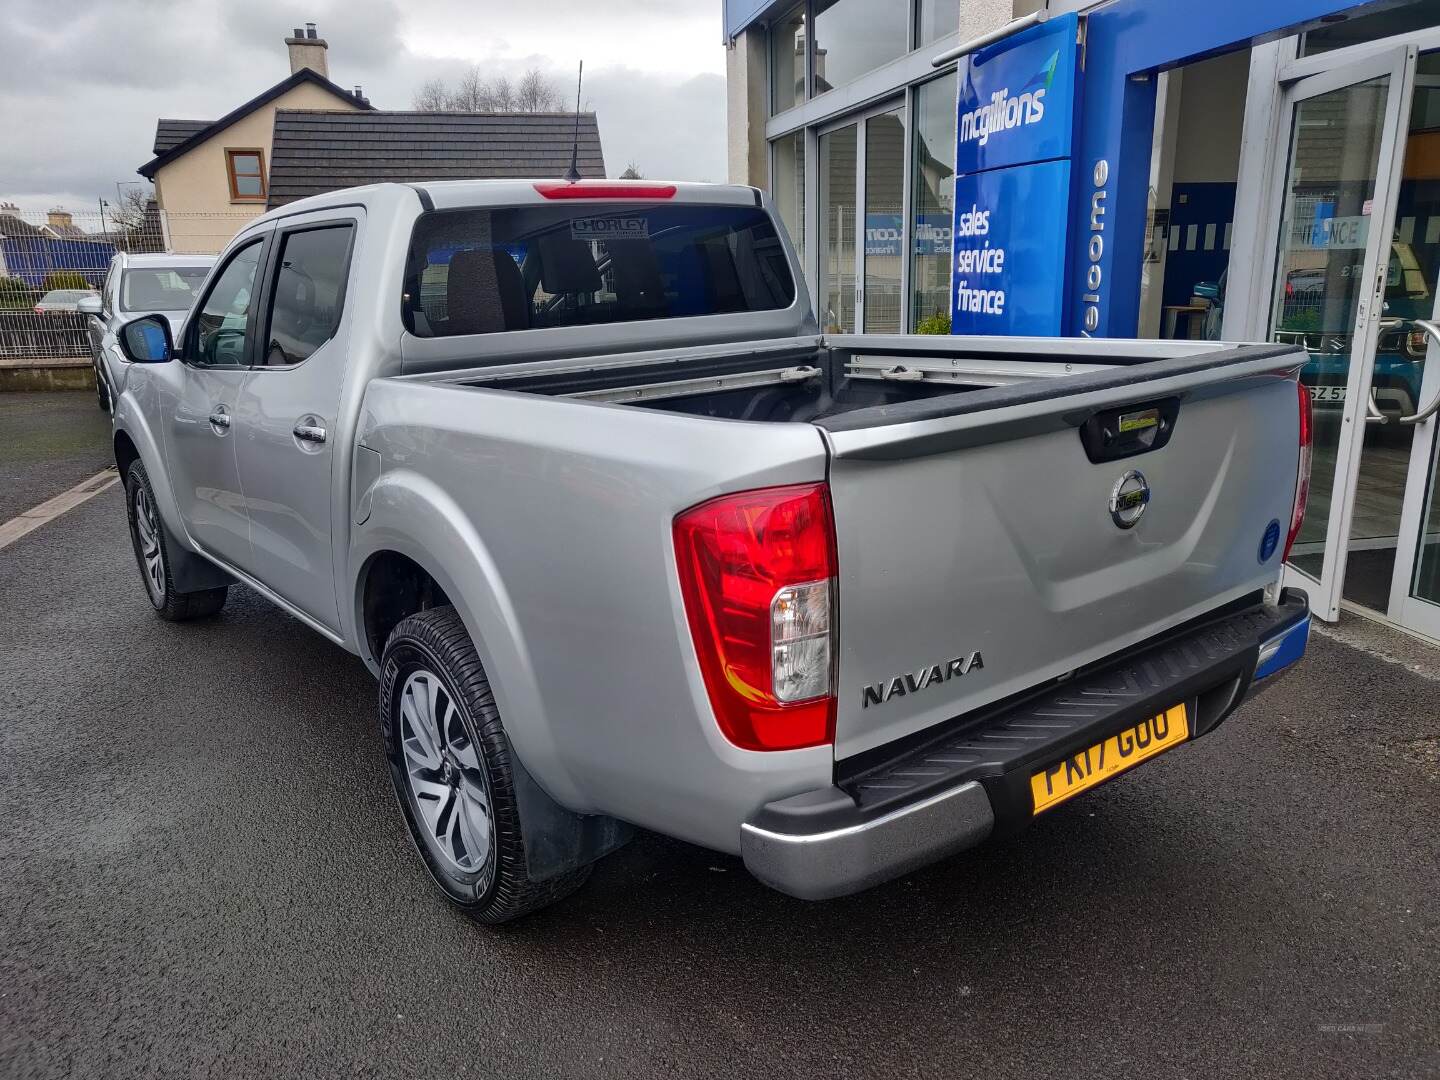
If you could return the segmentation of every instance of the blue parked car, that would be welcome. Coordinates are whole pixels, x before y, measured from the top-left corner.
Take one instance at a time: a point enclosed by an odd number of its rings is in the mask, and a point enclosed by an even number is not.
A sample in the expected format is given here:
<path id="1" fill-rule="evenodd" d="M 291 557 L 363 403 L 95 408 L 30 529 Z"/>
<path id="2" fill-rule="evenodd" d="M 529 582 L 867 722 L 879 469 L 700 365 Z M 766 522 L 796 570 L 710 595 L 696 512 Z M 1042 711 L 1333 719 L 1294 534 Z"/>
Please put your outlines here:
<path id="1" fill-rule="evenodd" d="M 1372 387 L 1374 400 L 1380 411 L 1392 419 L 1416 412 L 1428 343 L 1426 334 L 1413 324 L 1413 320 L 1431 318 L 1433 297 L 1420 264 L 1409 245 L 1395 242 L 1392 246 Z M 1302 345 L 1311 356 L 1301 375 L 1317 409 L 1338 408 L 1344 404 L 1350 359 L 1351 325 L 1333 330 L 1323 327 L 1326 272 L 1324 268 L 1298 268 L 1287 273 L 1280 325 L 1274 333 L 1275 341 Z M 1206 339 L 1219 341 L 1228 271 L 1216 282 L 1200 282 L 1194 287 L 1193 294 L 1211 301 L 1204 329 Z"/>

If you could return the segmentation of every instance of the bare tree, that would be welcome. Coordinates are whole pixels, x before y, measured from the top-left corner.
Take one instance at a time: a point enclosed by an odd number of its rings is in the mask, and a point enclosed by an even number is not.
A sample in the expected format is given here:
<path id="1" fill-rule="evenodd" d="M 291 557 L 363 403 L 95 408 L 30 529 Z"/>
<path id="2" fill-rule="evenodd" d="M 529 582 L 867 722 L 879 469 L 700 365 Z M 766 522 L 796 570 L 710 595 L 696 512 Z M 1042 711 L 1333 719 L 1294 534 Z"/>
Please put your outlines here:
<path id="1" fill-rule="evenodd" d="M 560 105 L 558 88 L 539 70 L 531 67 L 520 79 L 516 94 L 516 111 L 535 113 L 559 111 Z"/>
<path id="2" fill-rule="evenodd" d="M 645 179 L 643 175 L 639 170 L 635 162 L 631 161 L 620 175 L 618 179 L 633 180 Z"/>
<path id="3" fill-rule="evenodd" d="M 144 187 L 131 186 L 124 189 L 115 203 L 107 203 L 108 215 L 111 223 L 120 228 L 132 230 L 142 228 L 155 203 L 153 192 Z"/>
<path id="4" fill-rule="evenodd" d="M 447 111 L 450 95 L 450 91 L 443 79 L 435 78 L 424 83 L 415 93 L 412 100 L 414 108 L 418 111 Z"/>
<path id="5" fill-rule="evenodd" d="M 489 110 L 489 89 L 477 65 L 472 65 L 460 79 L 450 96 L 449 111 L 468 111 L 473 112 Z"/>
<path id="6" fill-rule="evenodd" d="M 487 81 L 478 65 L 472 65 L 453 86 L 440 79 L 432 79 L 421 86 L 412 99 L 415 109 L 422 111 L 485 112 L 542 112 L 559 110 L 560 96 L 557 87 L 538 69 L 529 69 L 517 83 L 500 73 Z"/>
<path id="7" fill-rule="evenodd" d="M 115 203 L 107 203 L 109 221 L 112 226 L 109 236 L 117 249 L 134 253 L 145 252 L 156 252 L 164 250 L 164 236 L 158 207 L 152 190 L 145 187 L 131 187 L 124 190 Z"/>
<path id="8" fill-rule="evenodd" d="M 520 109 L 517 104 L 515 88 L 507 76 L 499 75 L 487 85 L 487 92 L 485 108 L 489 111 L 500 112 L 525 111 Z"/>

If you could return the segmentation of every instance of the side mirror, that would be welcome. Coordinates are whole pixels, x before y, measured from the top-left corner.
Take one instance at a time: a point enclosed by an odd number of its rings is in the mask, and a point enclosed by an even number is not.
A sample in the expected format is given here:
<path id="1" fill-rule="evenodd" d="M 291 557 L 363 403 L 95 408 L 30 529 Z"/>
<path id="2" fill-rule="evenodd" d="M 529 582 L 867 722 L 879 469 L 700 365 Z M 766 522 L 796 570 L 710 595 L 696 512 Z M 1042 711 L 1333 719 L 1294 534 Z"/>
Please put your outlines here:
<path id="1" fill-rule="evenodd" d="M 121 327 L 117 336 L 120 347 L 126 359 L 133 363 L 163 363 L 172 360 L 174 352 L 174 345 L 168 320 L 163 315 L 147 315 L 128 322 Z"/>
<path id="2" fill-rule="evenodd" d="M 1192 292 L 1193 295 L 1211 301 L 1215 301 L 1220 299 L 1220 288 L 1217 282 L 1201 282 L 1194 285 Z"/>
<path id="3" fill-rule="evenodd" d="M 78 300 L 76 309 L 79 314 L 94 315 L 100 315 L 102 311 L 101 297 L 94 295 L 87 295 Z"/>

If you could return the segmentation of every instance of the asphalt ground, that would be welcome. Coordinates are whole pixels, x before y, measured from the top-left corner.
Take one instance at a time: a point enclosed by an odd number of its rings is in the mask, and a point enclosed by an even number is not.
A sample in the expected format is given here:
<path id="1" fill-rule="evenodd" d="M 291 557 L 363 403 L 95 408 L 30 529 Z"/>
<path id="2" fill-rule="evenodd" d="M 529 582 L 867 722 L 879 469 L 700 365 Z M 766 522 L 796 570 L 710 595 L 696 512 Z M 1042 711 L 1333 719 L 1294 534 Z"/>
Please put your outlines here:
<path id="1" fill-rule="evenodd" d="M 856 897 L 812 905 L 766 890 L 735 860 L 647 833 L 600 864 L 587 887 L 556 907 L 500 929 L 474 925 L 449 909 L 427 880 L 394 803 L 377 739 L 374 684 L 360 663 L 240 587 L 217 619 L 166 625 L 151 613 L 124 534 L 122 493 L 114 487 L 0 552 L 0 804 L 0 1077 L 36 1076 L 979 1077 L 1414 1077 L 1440 1074 L 1440 665 L 1404 661 L 1409 645 L 1380 634 L 1388 659 L 1318 635 L 1301 667 L 1211 734 L 1048 814 L 1016 840 L 988 846 Z"/>
<path id="2" fill-rule="evenodd" d="M 112 464 L 109 415 L 98 408 L 94 391 L 0 393 L 0 524 L 69 488 Z"/>

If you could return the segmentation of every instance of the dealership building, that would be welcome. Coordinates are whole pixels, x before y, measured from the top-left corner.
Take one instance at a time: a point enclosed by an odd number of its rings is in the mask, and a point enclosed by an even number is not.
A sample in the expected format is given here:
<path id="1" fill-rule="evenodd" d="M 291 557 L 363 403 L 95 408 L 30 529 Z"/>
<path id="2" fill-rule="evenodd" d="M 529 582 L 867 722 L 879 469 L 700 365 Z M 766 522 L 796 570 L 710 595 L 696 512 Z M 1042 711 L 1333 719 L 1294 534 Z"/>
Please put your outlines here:
<path id="1" fill-rule="evenodd" d="M 1314 419 L 1314 461 L 1308 519 L 1285 574 L 1309 592 L 1317 615 L 1332 620 L 1348 609 L 1440 641 L 1440 329 L 1440 196 L 1440 0 L 1356 4 L 1351 0 L 1103 0 L 725 0 L 729 179 L 767 190 L 795 242 L 821 328 L 828 333 L 976 333 L 1285 341 L 1305 348 Z"/>

